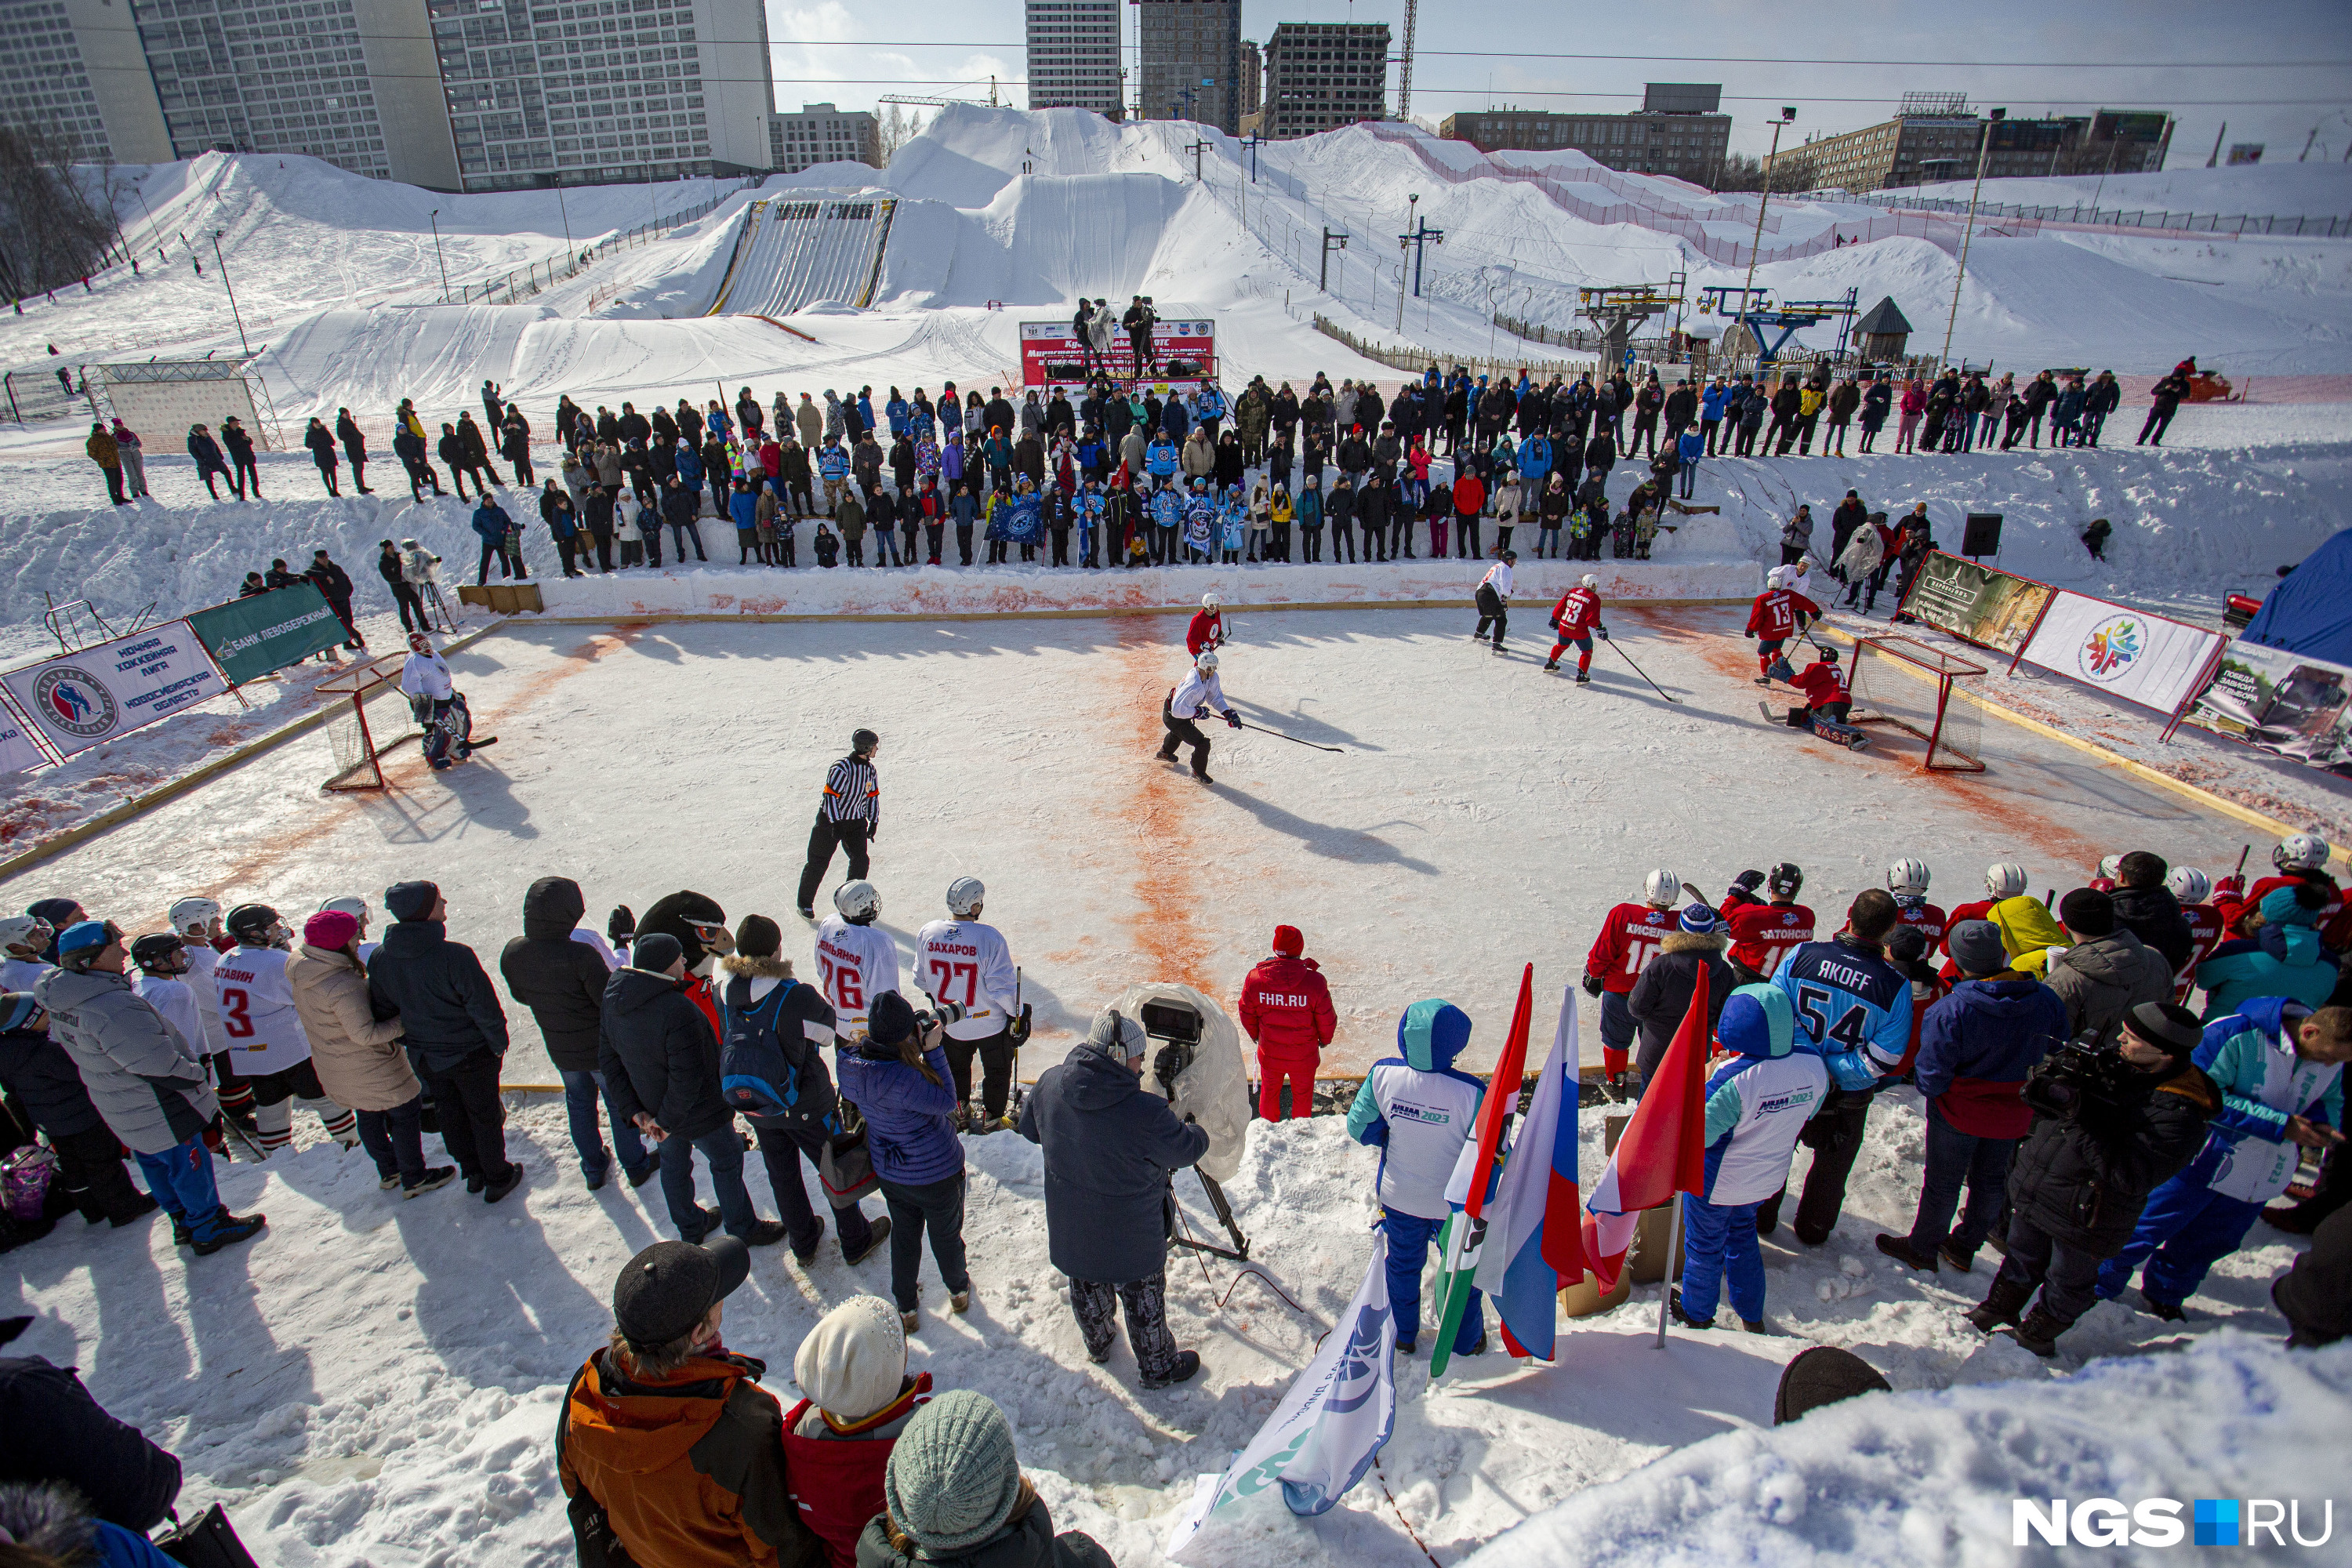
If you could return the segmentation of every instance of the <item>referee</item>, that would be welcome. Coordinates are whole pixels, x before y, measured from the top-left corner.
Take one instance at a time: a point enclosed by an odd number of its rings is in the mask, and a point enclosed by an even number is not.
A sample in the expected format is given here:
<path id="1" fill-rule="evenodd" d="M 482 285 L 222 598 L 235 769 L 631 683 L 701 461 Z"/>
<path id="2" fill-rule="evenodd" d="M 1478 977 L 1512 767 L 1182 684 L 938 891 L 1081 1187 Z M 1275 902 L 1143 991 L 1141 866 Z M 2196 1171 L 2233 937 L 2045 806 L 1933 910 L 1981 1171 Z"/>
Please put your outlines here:
<path id="1" fill-rule="evenodd" d="M 814 919 L 814 900 L 837 847 L 847 849 L 849 879 L 866 879 L 868 872 L 867 846 L 878 830 L 878 775 L 873 760 L 879 747 L 879 736 L 863 727 L 853 733 L 851 753 L 834 763 L 827 774 L 823 799 L 812 827 L 806 862 L 800 881 L 797 906 L 803 919 Z"/>

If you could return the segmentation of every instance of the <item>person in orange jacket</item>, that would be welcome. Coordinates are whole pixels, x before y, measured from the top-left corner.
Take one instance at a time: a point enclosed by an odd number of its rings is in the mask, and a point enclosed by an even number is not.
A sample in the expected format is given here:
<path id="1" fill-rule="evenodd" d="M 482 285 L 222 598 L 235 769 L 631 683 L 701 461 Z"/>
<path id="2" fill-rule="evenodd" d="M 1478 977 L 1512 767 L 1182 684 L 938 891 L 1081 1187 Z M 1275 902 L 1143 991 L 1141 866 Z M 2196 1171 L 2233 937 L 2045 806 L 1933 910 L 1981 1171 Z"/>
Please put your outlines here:
<path id="1" fill-rule="evenodd" d="M 1314 1082 L 1321 1048 L 1331 1042 L 1337 1026 L 1328 982 L 1314 961 L 1304 957 L 1304 935 L 1296 928 L 1283 924 L 1275 931 L 1271 954 L 1251 971 L 1241 990 L 1238 1011 L 1244 1029 L 1258 1046 L 1261 1072 L 1260 1116 L 1266 1121 L 1284 1120 L 1282 1086 L 1288 1081 L 1291 1117 L 1311 1115 Z"/>

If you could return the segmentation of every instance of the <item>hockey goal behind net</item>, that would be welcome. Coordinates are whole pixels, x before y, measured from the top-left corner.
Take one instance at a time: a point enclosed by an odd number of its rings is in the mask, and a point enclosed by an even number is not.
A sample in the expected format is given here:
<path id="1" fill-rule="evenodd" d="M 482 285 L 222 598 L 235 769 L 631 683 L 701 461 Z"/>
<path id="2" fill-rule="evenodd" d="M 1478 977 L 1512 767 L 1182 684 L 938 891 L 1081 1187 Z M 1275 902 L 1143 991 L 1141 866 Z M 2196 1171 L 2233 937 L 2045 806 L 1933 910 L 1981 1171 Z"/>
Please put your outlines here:
<path id="1" fill-rule="evenodd" d="M 1987 667 L 1907 637 L 1880 636 L 1857 638 L 1850 673 L 1851 722 L 1884 723 L 1922 740 L 1927 745 L 1924 766 L 1930 771 L 1983 772 L 1980 745 L 1981 710 L 1973 696 Z"/>
<path id="2" fill-rule="evenodd" d="M 393 656 L 362 662 L 319 683 L 318 693 L 341 706 L 326 722 L 335 770 L 322 786 L 329 791 L 386 789 L 381 761 L 394 747 L 421 733 L 398 684 L 405 657 Z"/>

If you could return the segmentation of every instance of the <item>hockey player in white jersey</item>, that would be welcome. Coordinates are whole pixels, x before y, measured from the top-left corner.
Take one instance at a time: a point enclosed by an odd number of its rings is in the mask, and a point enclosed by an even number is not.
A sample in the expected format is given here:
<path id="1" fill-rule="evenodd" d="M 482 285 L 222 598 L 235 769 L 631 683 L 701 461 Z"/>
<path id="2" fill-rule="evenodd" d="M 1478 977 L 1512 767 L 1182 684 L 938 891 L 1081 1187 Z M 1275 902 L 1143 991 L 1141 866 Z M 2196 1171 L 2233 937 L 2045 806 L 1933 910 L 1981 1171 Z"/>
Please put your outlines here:
<path id="1" fill-rule="evenodd" d="M 215 964 L 214 978 L 224 1028 L 230 1040 L 232 1068 L 252 1090 L 258 1142 L 266 1156 L 291 1144 L 291 1100 L 299 1100 L 320 1120 L 330 1136 L 349 1148 L 358 1144 L 354 1114 L 327 1099 L 310 1059 L 311 1047 L 294 1004 L 285 968 L 290 953 L 291 932 L 270 905 L 247 904 L 230 911 L 226 926 L 237 945 Z"/>
<path id="2" fill-rule="evenodd" d="M 167 915 L 173 932 L 182 939 L 188 965 L 187 984 L 194 996 L 204 1024 L 200 1047 L 213 1071 L 216 1094 L 226 1116 L 250 1135 L 257 1131 L 251 1090 L 235 1072 L 230 1040 L 221 1017 L 214 973 L 220 952 L 217 942 L 226 935 L 222 905 L 205 896 L 189 896 L 172 904 Z"/>
<path id="3" fill-rule="evenodd" d="M 837 912 L 819 923 L 814 952 L 824 995 L 835 1009 L 836 1041 L 861 1041 L 867 1034 L 867 1014 L 874 996 L 899 989 L 897 947 L 892 937 L 873 925 L 881 910 L 878 891 L 870 881 L 856 879 L 839 886 L 832 895 Z"/>
<path id="4" fill-rule="evenodd" d="M 351 916 L 357 921 L 359 937 L 358 952 L 362 967 L 371 959 L 381 944 L 368 939 L 372 913 L 365 900 L 355 896 L 346 896 L 329 900 L 320 905 L 319 912 L 341 912 Z M 610 962 L 607 949 L 608 967 L 615 967 Z"/>
<path id="5" fill-rule="evenodd" d="M 39 980 L 54 967 L 40 958 L 56 935 L 48 922 L 36 916 L 20 915 L 0 920 L 0 991 L 31 993 Z"/>
<path id="6" fill-rule="evenodd" d="M 1212 745 L 1196 722 L 1204 714 L 1213 712 L 1223 718 L 1232 728 L 1240 729 L 1243 723 L 1225 697 L 1217 674 L 1219 659 L 1213 647 L 1202 650 L 1181 685 L 1171 689 L 1163 704 L 1163 723 L 1168 732 L 1157 755 L 1160 761 L 1175 762 L 1180 743 L 1192 747 L 1191 768 L 1195 778 L 1205 784 L 1213 783 L 1205 767 Z"/>
<path id="7" fill-rule="evenodd" d="M 189 1042 L 205 1039 L 205 1022 L 199 995 L 191 981 L 193 972 L 189 949 L 180 937 L 168 931 L 142 935 L 132 942 L 129 952 L 139 973 L 132 982 L 132 991 L 144 1000 Z"/>
<path id="8" fill-rule="evenodd" d="M 1005 1122 L 1016 1043 L 1026 1037 L 1028 1021 L 1018 996 L 1017 973 L 1003 937 L 995 928 L 981 921 L 986 888 L 978 879 L 964 877 L 951 884 L 945 898 L 950 919 L 930 921 L 916 936 L 916 984 L 938 1000 L 964 1009 L 964 1016 L 946 1026 L 945 1050 L 956 1087 L 960 1118 L 982 1130 L 993 1130 Z M 975 1120 L 971 1110 L 971 1060 L 977 1052 L 982 1065 L 982 1114 Z"/>

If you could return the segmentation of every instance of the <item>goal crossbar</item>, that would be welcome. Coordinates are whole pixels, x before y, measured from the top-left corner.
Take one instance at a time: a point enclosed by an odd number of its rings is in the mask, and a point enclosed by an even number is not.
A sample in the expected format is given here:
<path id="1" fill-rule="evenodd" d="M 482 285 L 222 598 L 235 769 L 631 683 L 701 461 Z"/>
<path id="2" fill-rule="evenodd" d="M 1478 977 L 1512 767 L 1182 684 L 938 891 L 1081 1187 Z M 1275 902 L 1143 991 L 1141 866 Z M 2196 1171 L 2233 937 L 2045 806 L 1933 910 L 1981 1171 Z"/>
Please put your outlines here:
<path id="1" fill-rule="evenodd" d="M 1909 637 L 1862 637 L 1855 642 L 1849 687 L 1853 706 L 1848 718 L 1854 723 L 1882 723 L 1912 735 L 1927 743 L 1926 769 L 1942 772 L 1981 772 L 1981 712 L 1969 689 L 1987 673 L 1985 665 Z"/>
<path id="2" fill-rule="evenodd" d="M 326 724 L 336 769 L 321 786 L 330 791 L 383 790 L 388 787 L 382 770 L 382 756 L 392 748 L 417 733 L 398 682 L 405 658 L 392 656 L 359 663 L 321 680 L 316 689 L 323 698 L 342 700 L 344 710 L 331 717 Z"/>

